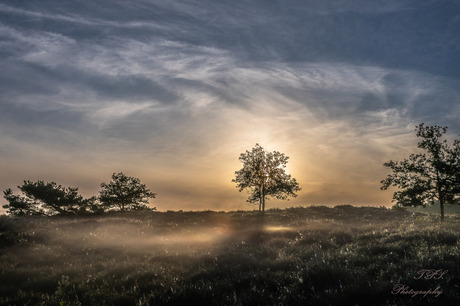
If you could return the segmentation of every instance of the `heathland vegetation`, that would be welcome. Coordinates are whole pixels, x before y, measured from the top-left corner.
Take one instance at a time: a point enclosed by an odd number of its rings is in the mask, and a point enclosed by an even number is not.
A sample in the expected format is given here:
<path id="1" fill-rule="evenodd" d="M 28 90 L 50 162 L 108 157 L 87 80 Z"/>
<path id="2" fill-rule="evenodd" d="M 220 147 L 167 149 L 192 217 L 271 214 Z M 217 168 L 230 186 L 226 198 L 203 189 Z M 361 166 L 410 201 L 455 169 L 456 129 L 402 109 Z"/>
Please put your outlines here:
<path id="1" fill-rule="evenodd" d="M 458 215 L 447 215 L 445 222 L 439 223 L 430 215 L 395 209 L 344 206 L 326 207 L 291 208 L 283 210 L 269 209 L 265 213 L 240 211 L 234 212 L 113 212 L 102 215 L 11 218 L 6 216 L 0 217 L 0 291 L 0 305 L 285 305 L 419 305 L 423 304 L 456 305 L 460 300 L 459 292 L 460 274 L 460 219 Z"/>

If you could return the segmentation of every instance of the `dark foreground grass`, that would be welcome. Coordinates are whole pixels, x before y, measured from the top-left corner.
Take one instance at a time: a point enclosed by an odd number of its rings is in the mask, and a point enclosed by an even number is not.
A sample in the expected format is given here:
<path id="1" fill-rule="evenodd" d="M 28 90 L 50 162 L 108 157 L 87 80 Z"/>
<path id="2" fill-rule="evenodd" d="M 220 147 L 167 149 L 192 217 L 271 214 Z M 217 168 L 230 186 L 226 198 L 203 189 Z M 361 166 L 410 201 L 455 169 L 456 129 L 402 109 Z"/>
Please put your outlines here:
<path id="1" fill-rule="evenodd" d="M 256 212 L 168 212 L 130 213 L 74 218 L 20 218 L 0 217 L 0 305 L 276 305 L 460 305 L 460 238 L 460 218 L 451 216 L 441 225 L 435 217 L 380 208 L 339 206 L 334 208 L 318 207 L 271 210 L 262 215 Z M 437 275 L 424 274 L 422 278 L 417 279 L 423 269 L 440 271 Z"/>

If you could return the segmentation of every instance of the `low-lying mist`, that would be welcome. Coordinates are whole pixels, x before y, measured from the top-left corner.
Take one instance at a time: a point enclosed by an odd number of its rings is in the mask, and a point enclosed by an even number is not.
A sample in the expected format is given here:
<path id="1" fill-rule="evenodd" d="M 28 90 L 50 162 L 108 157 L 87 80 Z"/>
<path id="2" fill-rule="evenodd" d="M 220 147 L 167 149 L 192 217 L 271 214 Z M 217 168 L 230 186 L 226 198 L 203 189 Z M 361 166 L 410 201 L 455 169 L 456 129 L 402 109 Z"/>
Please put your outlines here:
<path id="1" fill-rule="evenodd" d="M 424 302 L 450 302 L 458 300 L 454 284 L 459 282 L 460 271 L 457 264 L 460 257 L 459 216 L 449 216 L 444 224 L 440 225 L 436 216 L 382 208 L 339 206 L 334 208 L 322 207 L 296 208 L 268 211 L 263 214 L 256 212 L 149 212 L 111 213 L 99 216 L 75 217 L 24 218 L 0 217 L 0 305 L 23 304 L 68 305 L 181 305 L 195 303 L 214 305 L 261 304 L 265 305 L 316 304 L 333 304 L 338 301 L 348 304 L 383 304 L 387 303 L 413 305 L 410 297 L 391 294 L 392 288 L 400 282 L 421 289 L 439 285 L 444 293 L 437 297 L 425 297 Z M 413 274 L 420 269 L 442 269 L 450 271 L 443 279 L 429 282 L 416 281 Z"/>

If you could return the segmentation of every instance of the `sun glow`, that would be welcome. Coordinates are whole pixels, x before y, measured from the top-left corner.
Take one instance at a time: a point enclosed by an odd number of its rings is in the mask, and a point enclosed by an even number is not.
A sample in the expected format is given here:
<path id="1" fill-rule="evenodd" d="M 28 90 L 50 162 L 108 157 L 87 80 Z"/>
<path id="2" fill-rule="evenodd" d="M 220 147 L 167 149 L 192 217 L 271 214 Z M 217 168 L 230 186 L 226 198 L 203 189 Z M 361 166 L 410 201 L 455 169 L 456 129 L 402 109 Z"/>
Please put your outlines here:
<path id="1" fill-rule="evenodd" d="M 279 226 L 265 226 L 264 229 L 265 231 L 272 232 L 278 232 L 291 231 L 295 229 L 291 227 Z"/>

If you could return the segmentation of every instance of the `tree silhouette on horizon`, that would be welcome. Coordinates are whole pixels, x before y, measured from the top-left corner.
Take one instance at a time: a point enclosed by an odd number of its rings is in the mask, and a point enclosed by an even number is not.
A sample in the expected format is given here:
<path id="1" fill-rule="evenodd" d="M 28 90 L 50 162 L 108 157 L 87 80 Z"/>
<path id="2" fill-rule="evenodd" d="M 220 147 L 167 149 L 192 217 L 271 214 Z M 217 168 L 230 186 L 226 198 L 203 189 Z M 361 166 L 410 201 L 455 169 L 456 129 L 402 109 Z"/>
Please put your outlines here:
<path id="1" fill-rule="evenodd" d="M 108 208 L 118 208 L 122 211 L 129 210 L 145 210 L 150 208 L 147 206 L 149 198 L 155 198 L 156 194 L 147 189 L 145 185 L 140 183 L 138 178 L 128 176 L 121 172 L 119 173 L 113 173 L 111 182 L 105 183 L 101 183 L 101 187 L 99 199 L 104 206 Z"/>
<path id="2" fill-rule="evenodd" d="M 4 198 L 9 202 L 2 207 L 6 209 L 8 214 L 19 216 L 38 215 L 48 216 L 58 214 L 62 215 L 75 214 L 79 213 L 89 200 L 85 200 L 78 192 L 78 188 L 64 187 L 54 182 L 47 182 L 40 180 L 34 182 L 26 180 L 22 186 L 18 186 L 23 195 L 15 195 L 10 187 L 4 191 Z"/>
<path id="3" fill-rule="evenodd" d="M 397 205 L 404 206 L 415 206 L 433 204 L 435 200 L 439 200 L 441 221 L 444 221 L 444 204 L 452 204 L 458 202 L 460 198 L 460 140 L 454 140 L 451 145 L 445 139 L 441 139 L 443 135 L 447 132 L 448 127 L 434 126 L 425 126 L 423 122 L 416 127 L 416 136 L 422 138 L 418 143 L 418 148 L 423 149 L 426 153 L 411 154 L 408 159 L 398 162 L 391 161 L 383 164 L 392 170 L 392 173 L 387 176 L 387 178 L 381 181 L 382 185 L 381 189 L 386 191 L 391 185 L 400 189 L 394 193 L 393 198 Z"/>
<path id="4" fill-rule="evenodd" d="M 231 181 L 237 184 L 240 192 L 245 189 L 249 190 L 250 195 L 247 201 L 251 203 L 255 203 L 259 202 L 259 211 L 265 211 L 265 205 L 266 197 L 269 196 L 279 199 L 286 199 L 290 196 L 295 197 L 297 196 L 296 192 L 301 190 L 297 181 L 284 171 L 289 158 L 283 153 L 277 151 L 267 152 L 258 143 L 250 151 L 240 154 L 239 160 L 243 163 L 243 167 L 239 170 L 235 172 L 236 177 Z"/>

